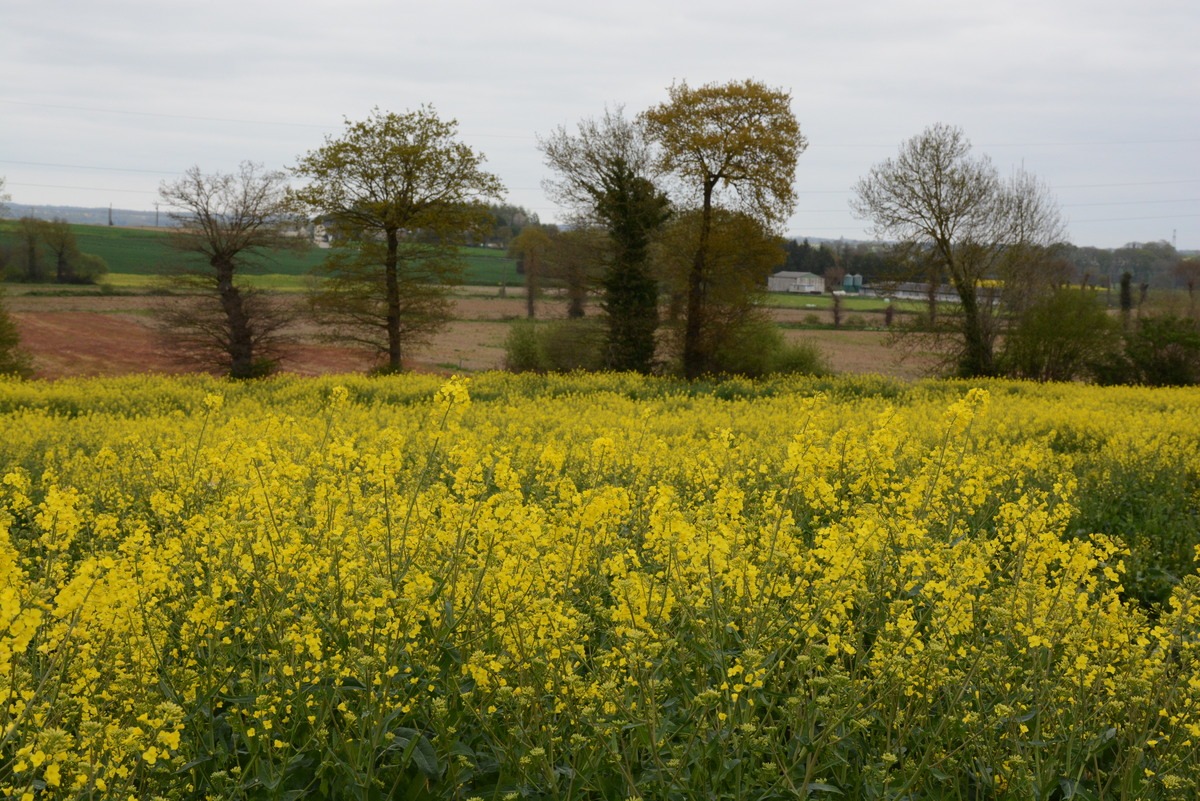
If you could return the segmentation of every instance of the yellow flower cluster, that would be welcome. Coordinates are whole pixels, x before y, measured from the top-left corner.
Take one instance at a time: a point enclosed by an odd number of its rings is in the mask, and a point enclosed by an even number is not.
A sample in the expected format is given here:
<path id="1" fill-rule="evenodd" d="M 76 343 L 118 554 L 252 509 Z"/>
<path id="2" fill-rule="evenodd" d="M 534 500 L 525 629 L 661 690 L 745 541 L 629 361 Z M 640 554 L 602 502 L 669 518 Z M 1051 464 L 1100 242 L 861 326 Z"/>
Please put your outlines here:
<path id="1" fill-rule="evenodd" d="M 447 381 L 430 377 L 294 379 L 235 385 L 199 377 L 0 384 L 0 795 L 13 798 L 330 796 L 358 787 L 363 797 L 772 797 L 838 790 L 850 797 L 1038 797 L 1079 792 L 1108 797 L 1194 797 L 1200 772 L 1200 593 L 1194 528 L 1169 547 L 1187 555 L 1162 604 L 1130 596 L 1127 566 L 1153 544 L 1138 530 L 1080 528 L 1115 480 L 1170 470 L 1200 486 L 1200 396 L 1188 391 L 934 382 L 905 386 L 874 378 L 730 383 L 707 388 L 636 376 L 523 377 L 496 374 Z"/>

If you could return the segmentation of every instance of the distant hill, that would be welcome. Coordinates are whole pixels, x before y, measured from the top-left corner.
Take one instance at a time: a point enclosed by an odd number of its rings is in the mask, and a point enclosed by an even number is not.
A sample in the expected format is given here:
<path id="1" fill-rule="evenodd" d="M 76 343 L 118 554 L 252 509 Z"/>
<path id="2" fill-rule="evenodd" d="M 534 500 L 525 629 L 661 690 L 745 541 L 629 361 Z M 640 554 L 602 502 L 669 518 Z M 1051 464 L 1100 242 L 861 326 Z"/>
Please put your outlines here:
<path id="1" fill-rule="evenodd" d="M 157 224 L 166 227 L 171 223 L 166 214 L 153 211 L 143 211 L 126 209 L 43 205 L 33 205 L 14 203 L 8 203 L 9 216 L 14 218 L 29 217 L 46 220 L 63 219 L 70 223 L 89 225 L 108 225 L 111 213 L 112 224 L 116 227 L 153 227 Z"/>

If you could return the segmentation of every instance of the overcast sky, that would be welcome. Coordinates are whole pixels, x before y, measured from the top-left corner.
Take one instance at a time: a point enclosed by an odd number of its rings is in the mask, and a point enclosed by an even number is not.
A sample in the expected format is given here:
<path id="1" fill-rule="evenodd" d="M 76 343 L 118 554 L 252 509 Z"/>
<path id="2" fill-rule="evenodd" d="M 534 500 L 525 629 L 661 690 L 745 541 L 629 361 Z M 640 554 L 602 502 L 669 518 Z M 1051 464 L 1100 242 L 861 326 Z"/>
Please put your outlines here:
<path id="1" fill-rule="evenodd" d="M 848 211 L 852 186 L 873 164 L 895 154 L 899 143 L 938 121 L 958 126 L 1003 173 L 1022 165 L 1054 189 L 1075 244 L 1115 248 L 1131 241 L 1177 240 L 1179 249 L 1200 249 L 1200 4 L 1193 0 L 997 0 L 981 3 L 892 0 L 827 2 L 610 0 L 586 4 L 516 0 L 505 3 L 385 0 L 143 2 L 139 0 L 5 0 L 0 8 L 0 172 L 15 203 L 154 209 L 158 185 L 196 164 L 206 171 L 230 171 L 243 159 L 282 169 L 375 107 L 398 113 L 431 103 L 442 117 L 458 119 L 461 139 L 486 156 L 488 168 L 504 181 L 509 199 L 552 223 L 562 214 L 540 188 L 548 174 L 536 138 L 620 104 L 631 114 L 663 101 L 674 80 L 694 85 L 751 78 L 791 91 L 793 109 L 810 144 L 796 171 L 797 205 L 788 233 L 823 238 L 869 239 L 869 226 Z"/>

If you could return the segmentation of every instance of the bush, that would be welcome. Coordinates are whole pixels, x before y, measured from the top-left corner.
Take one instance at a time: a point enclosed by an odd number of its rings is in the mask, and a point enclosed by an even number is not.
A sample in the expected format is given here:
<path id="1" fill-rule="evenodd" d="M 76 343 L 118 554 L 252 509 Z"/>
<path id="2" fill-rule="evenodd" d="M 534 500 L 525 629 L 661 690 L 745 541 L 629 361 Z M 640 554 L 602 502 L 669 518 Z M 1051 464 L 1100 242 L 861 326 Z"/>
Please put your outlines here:
<path id="1" fill-rule="evenodd" d="M 714 372 L 754 378 L 781 373 L 825 375 L 831 372 L 826 359 L 814 343 L 788 344 L 778 326 L 767 318 L 751 317 L 727 333 L 714 355 Z"/>
<path id="2" fill-rule="evenodd" d="M 3 303 L 3 298 L 0 294 L 0 376 L 13 376 L 21 378 L 29 377 L 32 373 L 32 367 L 30 358 L 27 353 L 20 348 L 19 335 L 15 322 L 11 317 Z"/>
<path id="3" fill-rule="evenodd" d="M 512 372 L 556 373 L 577 371 L 597 371 L 603 368 L 603 353 L 604 331 L 597 321 L 588 319 L 544 321 L 519 320 L 512 325 L 505 342 L 505 368 Z"/>
<path id="4" fill-rule="evenodd" d="M 775 353 L 771 362 L 770 372 L 774 374 L 797 374 L 823 376 L 832 374 L 832 369 L 827 358 L 816 343 L 809 341 L 803 341 L 794 343 L 784 343 L 779 351 Z"/>
<path id="5" fill-rule="evenodd" d="M 1149 386 L 1182 386 L 1200 383 L 1200 331 L 1193 320 L 1173 316 L 1143 318 L 1126 341 L 1126 352 L 1137 373 L 1138 382 Z"/>
<path id="6" fill-rule="evenodd" d="M 1069 289 L 1060 289 L 1041 299 L 1024 312 L 1006 338 L 999 360 L 1001 373 L 1015 377 L 1043 381 L 1070 381 L 1087 375 L 1095 363 L 1109 363 L 1121 345 L 1117 323 L 1111 319 L 1092 293 Z"/>
<path id="7" fill-rule="evenodd" d="M 1200 383 L 1200 328 L 1190 319 L 1167 315 L 1143 318 L 1124 336 L 1124 348 L 1095 365 L 1093 369 L 1099 384 L 1138 384 L 1150 386 L 1186 386 Z"/>

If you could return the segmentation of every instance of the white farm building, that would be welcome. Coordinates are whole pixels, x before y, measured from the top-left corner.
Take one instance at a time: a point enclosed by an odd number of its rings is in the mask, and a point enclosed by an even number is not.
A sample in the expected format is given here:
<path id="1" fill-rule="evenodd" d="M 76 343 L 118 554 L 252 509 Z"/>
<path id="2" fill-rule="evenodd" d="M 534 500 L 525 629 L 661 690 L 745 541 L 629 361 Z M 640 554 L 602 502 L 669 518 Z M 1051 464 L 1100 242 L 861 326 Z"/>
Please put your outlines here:
<path id="1" fill-rule="evenodd" d="M 784 292 L 806 294 L 822 294 L 825 290 L 825 281 L 823 277 L 809 272 L 800 272 L 782 271 L 768 277 L 768 292 Z"/>

